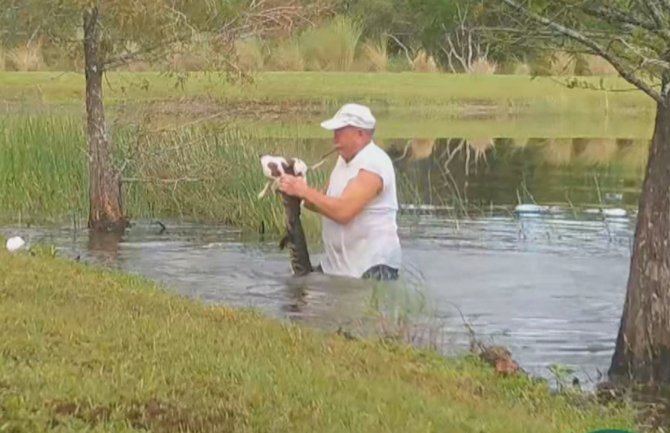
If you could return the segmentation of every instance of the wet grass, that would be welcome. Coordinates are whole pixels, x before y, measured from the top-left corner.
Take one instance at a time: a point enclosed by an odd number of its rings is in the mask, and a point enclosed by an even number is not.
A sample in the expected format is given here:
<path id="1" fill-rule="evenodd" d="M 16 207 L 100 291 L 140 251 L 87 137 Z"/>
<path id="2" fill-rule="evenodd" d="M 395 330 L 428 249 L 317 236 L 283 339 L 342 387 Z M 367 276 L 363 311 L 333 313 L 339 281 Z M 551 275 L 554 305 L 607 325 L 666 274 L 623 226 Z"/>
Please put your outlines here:
<path id="1" fill-rule="evenodd" d="M 0 424 L 6 432 L 77 431 L 121 432 L 140 431 L 219 431 L 332 432 L 337 431 L 394 432 L 454 431 L 465 432 L 586 432 L 605 427 L 633 428 L 632 414 L 625 407 L 605 408 L 567 394 L 552 394 L 546 384 L 523 377 L 502 379 L 478 361 L 469 357 L 445 359 L 432 353 L 374 340 L 352 340 L 270 320 L 254 312 L 206 305 L 171 294 L 143 279 L 42 255 L 10 255 L 2 249 L 0 253 L 0 409 Z"/>
<path id="2" fill-rule="evenodd" d="M 192 73 L 184 80 L 172 75 L 153 72 L 113 72 L 107 74 L 104 92 L 106 100 L 111 103 L 134 103 L 159 99 L 204 97 L 222 104 L 264 102 L 287 104 L 307 110 L 323 111 L 352 100 L 370 104 L 378 114 L 413 111 L 421 115 L 438 115 L 486 112 L 513 113 L 587 113 L 593 115 L 604 115 L 620 112 L 637 115 L 653 112 L 654 106 L 651 100 L 621 79 L 613 77 L 602 78 L 605 91 L 566 87 L 558 78 L 508 75 L 477 75 L 432 73 L 270 72 L 255 74 L 253 84 L 230 84 L 219 73 Z M 79 105 L 83 104 L 84 75 L 73 73 L 35 72 L 0 72 L 0 101 L 57 104 L 67 103 Z M 585 77 L 579 79 L 599 87 L 601 77 Z"/>

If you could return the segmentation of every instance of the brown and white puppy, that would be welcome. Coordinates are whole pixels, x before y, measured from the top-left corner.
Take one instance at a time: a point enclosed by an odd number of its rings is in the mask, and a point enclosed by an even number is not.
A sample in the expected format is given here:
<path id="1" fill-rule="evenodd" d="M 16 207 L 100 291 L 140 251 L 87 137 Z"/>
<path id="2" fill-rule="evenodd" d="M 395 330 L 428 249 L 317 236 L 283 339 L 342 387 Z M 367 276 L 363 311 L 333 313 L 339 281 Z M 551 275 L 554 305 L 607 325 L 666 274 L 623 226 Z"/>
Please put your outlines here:
<path id="1" fill-rule="evenodd" d="M 258 198 L 262 198 L 266 194 L 268 189 L 271 189 L 274 193 L 277 187 L 279 178 L 284 174 L 288 174 L 296 176 L 306 177 L 308 168 L 305 162 L 297 158 L 291 158 L 287 159 L 281 156 L 265 155 L 260 158 L 264 175 L 269 179 L 262 190 L 258 195 Z"/>

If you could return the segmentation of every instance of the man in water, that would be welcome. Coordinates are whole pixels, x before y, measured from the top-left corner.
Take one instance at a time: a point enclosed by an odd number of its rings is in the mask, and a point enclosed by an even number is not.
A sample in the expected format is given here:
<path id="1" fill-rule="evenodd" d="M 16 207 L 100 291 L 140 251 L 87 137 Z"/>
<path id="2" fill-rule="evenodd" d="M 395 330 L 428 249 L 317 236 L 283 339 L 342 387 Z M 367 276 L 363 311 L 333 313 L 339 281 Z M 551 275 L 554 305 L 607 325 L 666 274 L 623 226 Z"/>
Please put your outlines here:
<path id="1" fill-rule="evenodd" d="M 401 263 L 401 248 L 397 231 L 396 219 L 398 207 L 394 166 L 390 158 L 373 140 L 376 120 L 367 106 L 346 103 L 332 118 L 321 123 L 322 128 L 333 131 L 334 143 L 339 155 L 324 193 L 307 185 L 304 179 L 287 175 L 280 178 L 279 189 L 285 193 L 302 198 L 305 203 L 305 207 L 322 215 L 323 219 L 323 229 L 322 236 L 326 254 L 316 269 L 325 273 L 359 278 L 383 280 L 397 279 Z"/>

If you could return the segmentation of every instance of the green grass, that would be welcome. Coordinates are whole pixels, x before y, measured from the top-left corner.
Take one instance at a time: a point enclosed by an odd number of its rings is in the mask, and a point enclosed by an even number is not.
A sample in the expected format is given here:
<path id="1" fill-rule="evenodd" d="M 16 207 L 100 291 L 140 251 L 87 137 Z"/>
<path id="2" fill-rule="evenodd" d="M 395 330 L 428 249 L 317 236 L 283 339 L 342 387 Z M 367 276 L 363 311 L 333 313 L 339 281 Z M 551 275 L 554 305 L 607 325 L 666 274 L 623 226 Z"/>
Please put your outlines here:
<path id="1" fill-rule="evenodd" d="M 539 77 L 533 80 L 529 76 L 425 73 L 285 72 L 269 72 L 256 74 L 253 85 L 230 84 L 218 73 L 191 73 L 182 88 L 174 76 L 152 72 L 111 72 L 106 75 L 104 94 L 107 101 L 112 103 L 133 102 L 170 98 L 210 97 L 220 103 L 247 103 L 256 102 L 289 103 L 300 108 L 302 104 L 314 104 L 319 109 L 329 109 L 347 101 L 354 100 L 370 104 L 378 114 L 412 111 L 416 114 L 427 115 L 461 114 L 485 109 L 489 111 L 508 113 L 585 113 L 600 115 L 622 112 L 637 115 L 654 111 L 654 103 L 638 90 L 610 92 L 580 89 L 570 89 L 550 77 Z M 17 102 L 66 103 L 83 104 L 84 76 L 76 73 L 32 72 L 1 72 L 0 77 L 0 100 Z M 603 78 L 605 88 L 618 90 L 631 89 L 631 85 L 618 78 Z M 601 78 L 585 76 L 584 80 L 597 85 Z"/>
<path id="2" fill-rule="evenodd" d="M 426 432 L 430 431 L 495 432 L 586 432 L 605 427 L 633 428 L 633 414 L 624 408 L 606 409 L 566 395 L 553 395 L 544 383 L 525 378 L 498 378 L 493 371 L 471 358 L 444 359 L 431 353 L 370 340 L 352 341 L 265 318 L 258 313 L 204 305 L 169 293 L 143 279 L 44 256 L 11 255 L 0 251 L 0 395 L 0 428 L 9 432 L 82 431 L 111 432 L 150 431 L 251 432 Z"/>

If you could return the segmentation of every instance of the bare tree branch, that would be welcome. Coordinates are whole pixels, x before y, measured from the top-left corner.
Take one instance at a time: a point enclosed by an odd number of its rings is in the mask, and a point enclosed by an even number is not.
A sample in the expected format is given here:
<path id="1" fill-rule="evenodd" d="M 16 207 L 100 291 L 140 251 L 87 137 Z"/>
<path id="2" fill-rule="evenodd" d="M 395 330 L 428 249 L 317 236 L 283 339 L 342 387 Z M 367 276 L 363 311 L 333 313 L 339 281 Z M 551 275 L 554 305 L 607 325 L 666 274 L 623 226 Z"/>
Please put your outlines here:
<path id="1" fill-rule="evenodd" d="M 410 64 L 412 63 L 412 57 L 410 56 L 408 48 L 400 41 L 397 37 L 390 33 L 386 33 L 386 35 L 396 42 L 404 51 L 407 59 Z"/>
<path id="2" fill-rule="evenodd" d="M 218 33 L 220 39 L 229 41 L 240 35 L 260 35 L 269 33 L 274 31 L 281 30 L 290 32 L 295 26 L 298 21 L 312 22 L 306 16 L 320 13 L 324 7 L 319 5 L 314 6 L 317 10 L 307 10 L 300 5 L 291 5 L 293 4 L 275 6 L 267 5 L 265 0 L 253 0 L 247 9 L 242 13 L 237 15 L 219 28 Z"/>
<path id="3" fill-rule="evenodd" d="M 483 31 L 507 33 L 518 33 L 527 37 L 531 32 L 534 37 L 554 37 L 558 35 L 563 35 L 563 33 L 551 29 L 542 31 L 538 30 L 530 30 L 526 28 L 502 27 L 472 27 L 472 31 Z M 590 32 L 581 32 L 582 35 L 588 38 L 601 39 L 604 41 L 608 41 L 615 37 L 621 36 L 621 32 L 597 31 L 592 31 Z"/>
<path id="4" fill-rule="evenodd" d="M 596 42 L 586 37 L 577 30 L 561 25 L 531 11 L 512 0 L 501 0 L 506 4 L 536 22 L 544 25 L 588 47 L 611 64 L 619 73 L 624 79 L 637 87 L 648 95 L 653 99 L 660 104 L 665 105 L 665 101 L 661 95 L 650 86 L 625 67 L 619 59 Z"/>
<path id="5" fill-rule="evenodd" d="M 146 47 L 142 49 L 116 57 L 117 58 L 105 59 L 103 65 L 105 70 L 113 69 L 120 66 L 125 65 L 137 59 L 142 56 L 150 55 L 159 51 L 170 44 L 163 41 L 160 43 L 150 47 Z M 172 41 L 177 42 L 178 38 Z"/>

